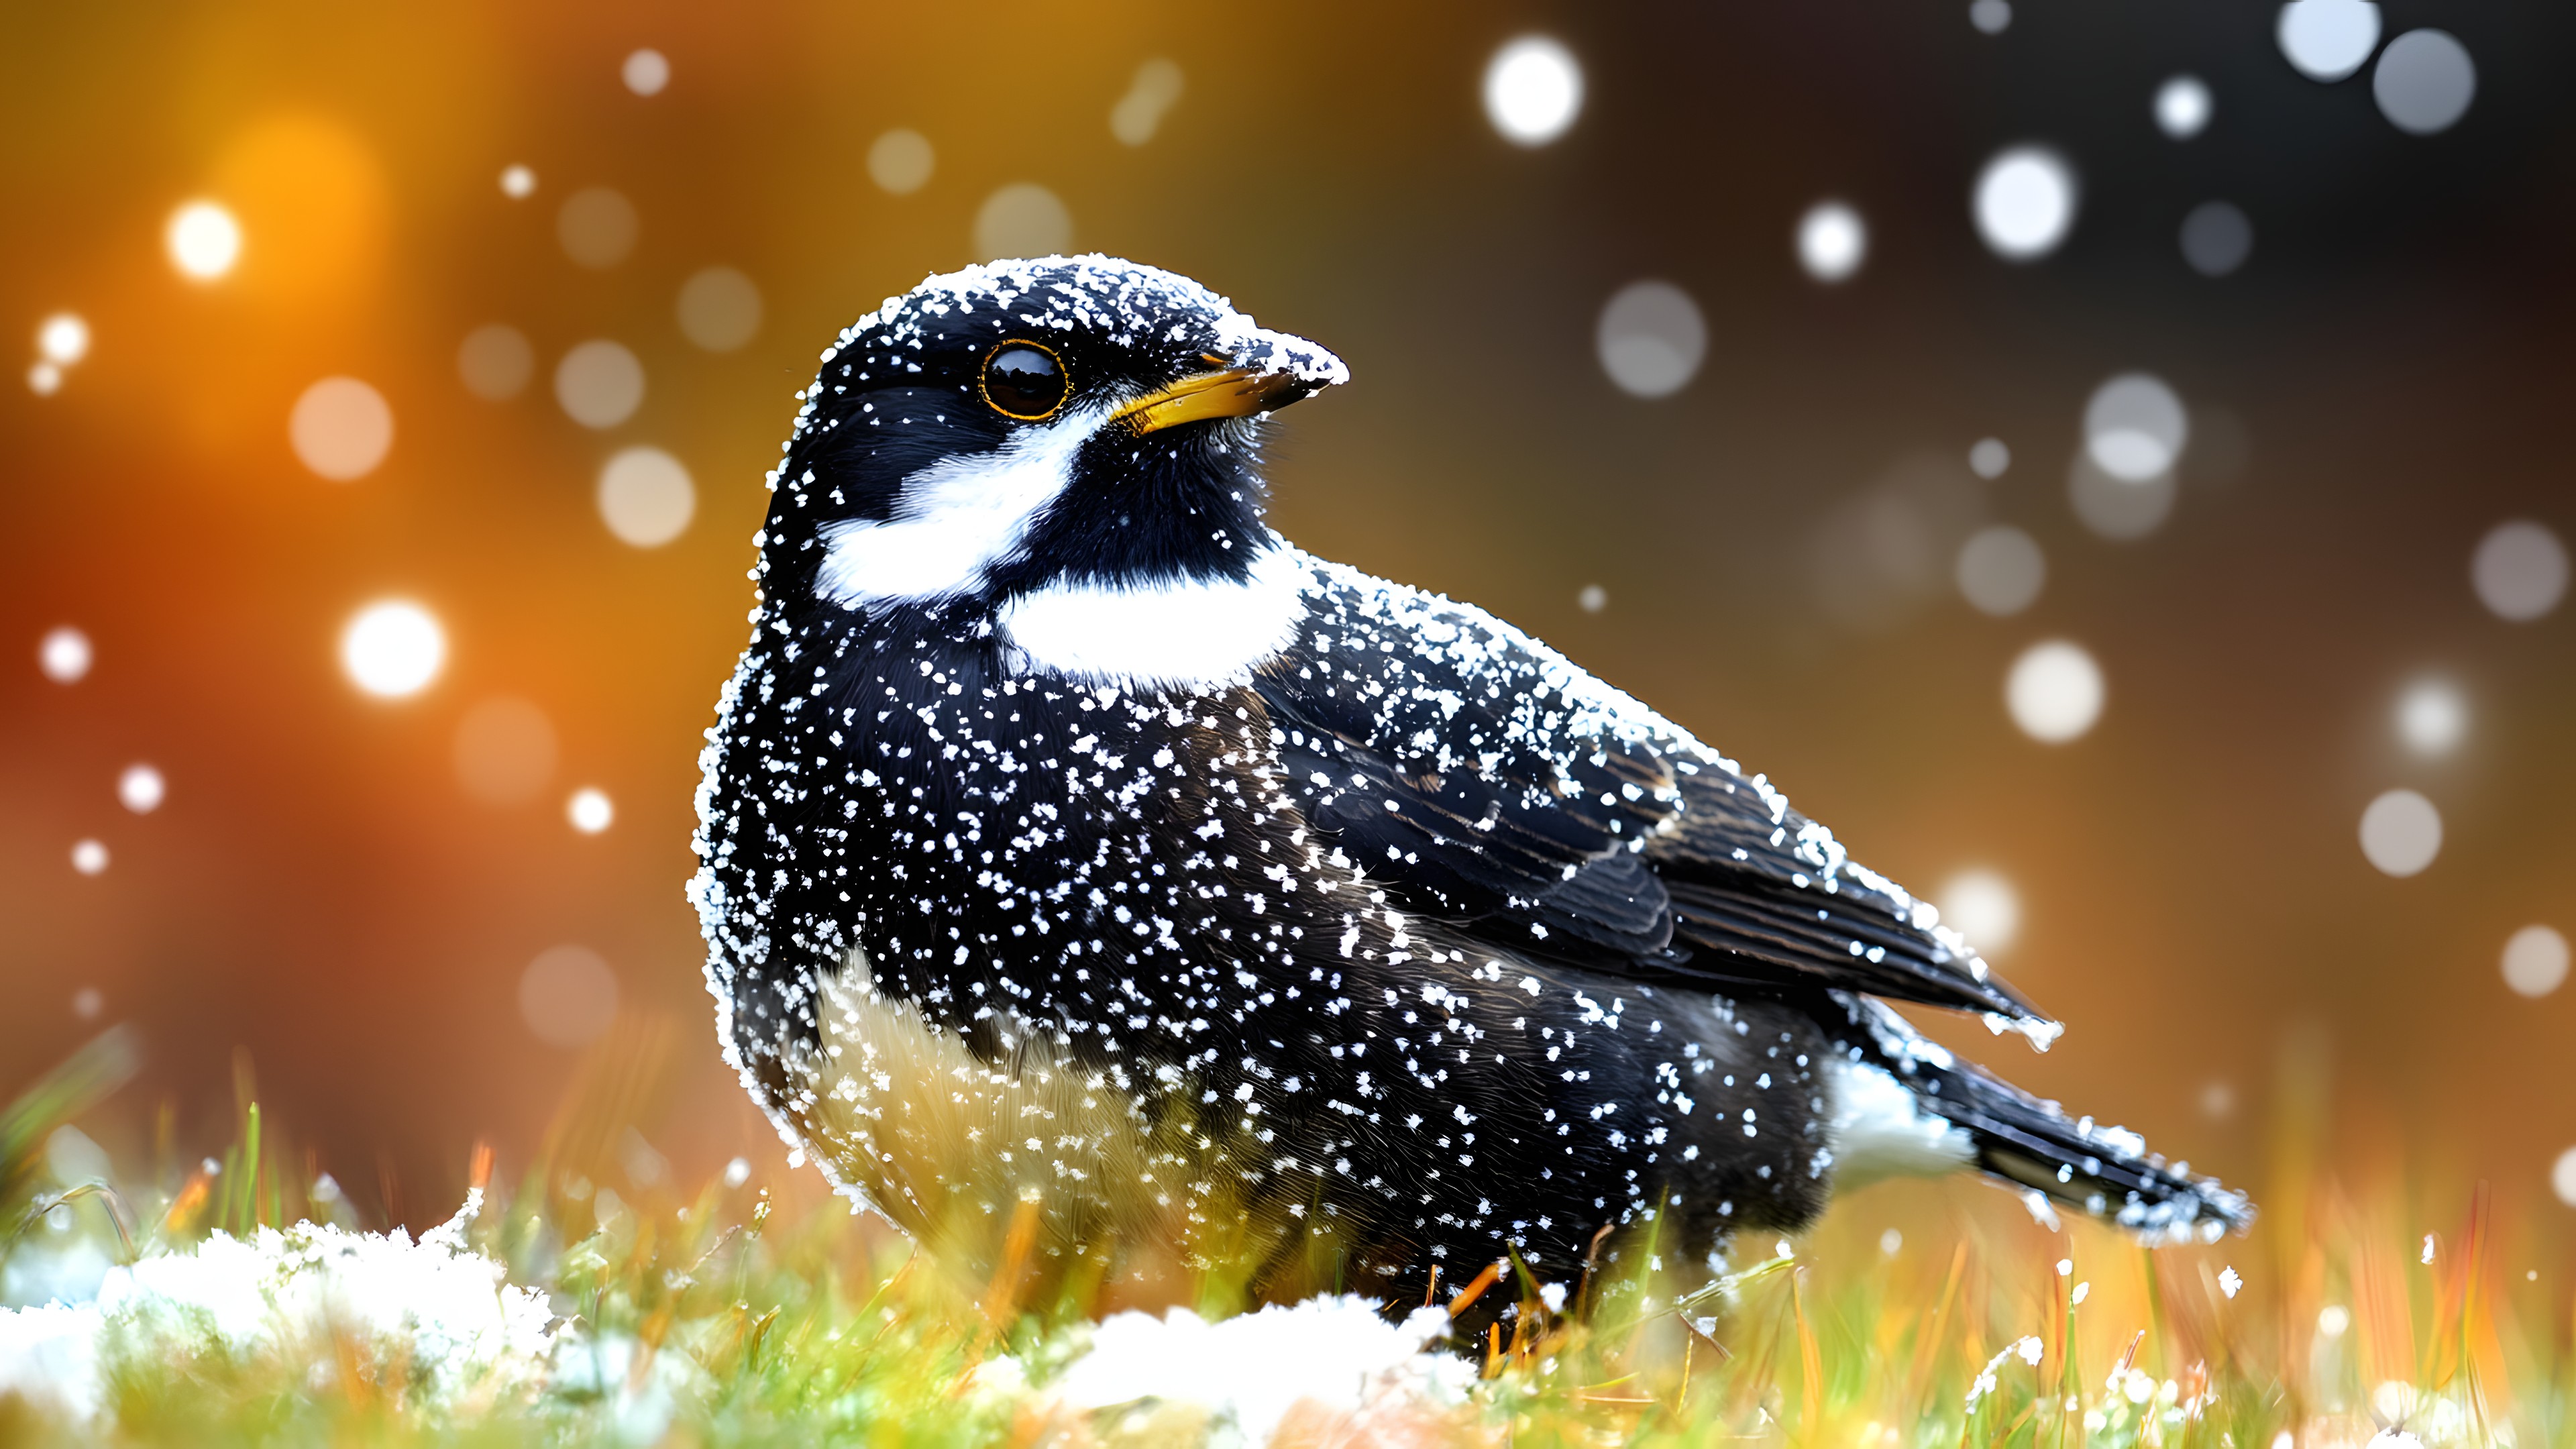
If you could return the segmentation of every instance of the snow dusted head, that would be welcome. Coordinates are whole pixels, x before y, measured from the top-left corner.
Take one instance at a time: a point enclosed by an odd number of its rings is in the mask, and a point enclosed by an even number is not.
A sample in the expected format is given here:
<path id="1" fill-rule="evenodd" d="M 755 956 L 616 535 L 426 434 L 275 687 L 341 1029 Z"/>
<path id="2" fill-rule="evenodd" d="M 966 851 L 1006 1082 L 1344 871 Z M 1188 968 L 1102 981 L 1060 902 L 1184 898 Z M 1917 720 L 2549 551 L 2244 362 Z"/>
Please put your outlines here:
<path id="1" fill-rule="evenodd" d="M 807 600 L 854 609 L 961 604 L 994 610 L 1050 587 L 1151 587 L 1244 581 L 1270 547 L 1254 440 L 1265 415 L 1348 377 L 1342 361 L 1310 341 L 1260 328 L 1224 298 L 1175 274 L 1101 255 L 991 263 L 932 278 L 849 327 L 824 354 L 778 473 L 762 544 L 768 595 L 791 608 Z"/>

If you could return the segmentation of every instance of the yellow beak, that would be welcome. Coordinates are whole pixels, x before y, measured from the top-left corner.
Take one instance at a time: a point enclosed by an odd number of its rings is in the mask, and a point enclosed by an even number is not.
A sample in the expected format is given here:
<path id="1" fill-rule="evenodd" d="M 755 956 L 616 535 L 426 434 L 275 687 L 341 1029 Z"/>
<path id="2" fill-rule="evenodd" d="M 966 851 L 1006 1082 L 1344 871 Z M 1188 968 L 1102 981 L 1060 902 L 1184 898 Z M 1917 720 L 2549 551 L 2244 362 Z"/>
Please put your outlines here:
<path id="1" fill-rule="evenodd" d="M 1259 372 L 1239 366 L 1186 377 L 1126 404 L 1111 416 L 1139 435 L 1194 421 L 1248 416 L 1280 408 L 1305 396 L 1312 388 L 1291 372 Z"/>

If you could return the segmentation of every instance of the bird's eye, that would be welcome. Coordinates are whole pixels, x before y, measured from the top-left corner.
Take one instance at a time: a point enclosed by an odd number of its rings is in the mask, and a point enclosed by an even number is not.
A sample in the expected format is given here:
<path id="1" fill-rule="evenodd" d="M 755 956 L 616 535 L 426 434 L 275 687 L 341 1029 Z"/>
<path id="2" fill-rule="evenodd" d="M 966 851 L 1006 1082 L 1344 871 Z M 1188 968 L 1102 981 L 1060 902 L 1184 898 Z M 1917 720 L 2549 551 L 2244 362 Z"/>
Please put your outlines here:
<path id="1" fill-rule="evenodd" d="M 1038 421 L 1053 416 L 1063 405 L 1068 393 L 1068 380 L 1059 358 L 1052 350 L 1035 343 L 1016 341 L 1003 343 L 988 356 L 979 382 L 987 404 L 1005 416 L 1024 421 Z"/>

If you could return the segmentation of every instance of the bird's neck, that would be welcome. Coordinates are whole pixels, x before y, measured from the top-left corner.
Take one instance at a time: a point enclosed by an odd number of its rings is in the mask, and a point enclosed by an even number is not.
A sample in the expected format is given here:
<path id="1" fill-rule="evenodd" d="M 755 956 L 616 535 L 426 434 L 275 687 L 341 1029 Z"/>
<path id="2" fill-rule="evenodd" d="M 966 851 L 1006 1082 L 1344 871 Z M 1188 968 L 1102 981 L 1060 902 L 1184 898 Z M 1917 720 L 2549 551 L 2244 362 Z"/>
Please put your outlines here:
<path id="1" fill-rule="evenodd" d="M 1004 600 L 994 613 L 995 633 L 1017 668 L 1056 675 L 1087 686 L 1109 685 L 1128 690 L 1205 692 L 1240 685 L 1291 644 L 1306 612 L 1305 593 L 1311 570 L 1303 555 L 1263 527 L 1255 540 L 1238 544 L 1240 572 L 1181 573 L 1105 579 L 1062 578 Z"/>

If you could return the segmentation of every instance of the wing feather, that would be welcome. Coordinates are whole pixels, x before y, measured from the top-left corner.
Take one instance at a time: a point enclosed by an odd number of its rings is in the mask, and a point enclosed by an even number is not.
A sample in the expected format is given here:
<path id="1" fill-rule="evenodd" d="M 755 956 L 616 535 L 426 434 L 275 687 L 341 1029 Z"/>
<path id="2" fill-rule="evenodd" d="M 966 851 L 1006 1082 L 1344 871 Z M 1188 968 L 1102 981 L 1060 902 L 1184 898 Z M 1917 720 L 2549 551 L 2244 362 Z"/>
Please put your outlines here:
<path id="1" fill-rule="evenodd" d="M 1776 789 L 1536 641 L 1474 608 L 1313 560 L 1308 619 L 1293 646 L 1252 680 L 1273 724 L 1282 768 L 1310 818 L 1412 909 L 1439 914 L 1501 950 L 1570 959 L 1601 969 L 1775 991 L 1840 990 L 1979 1011 L 2044 1032 L 2049 1023 L 1908 892 L 1848 859 L 1829 831 L 1795 812 Z"/>

